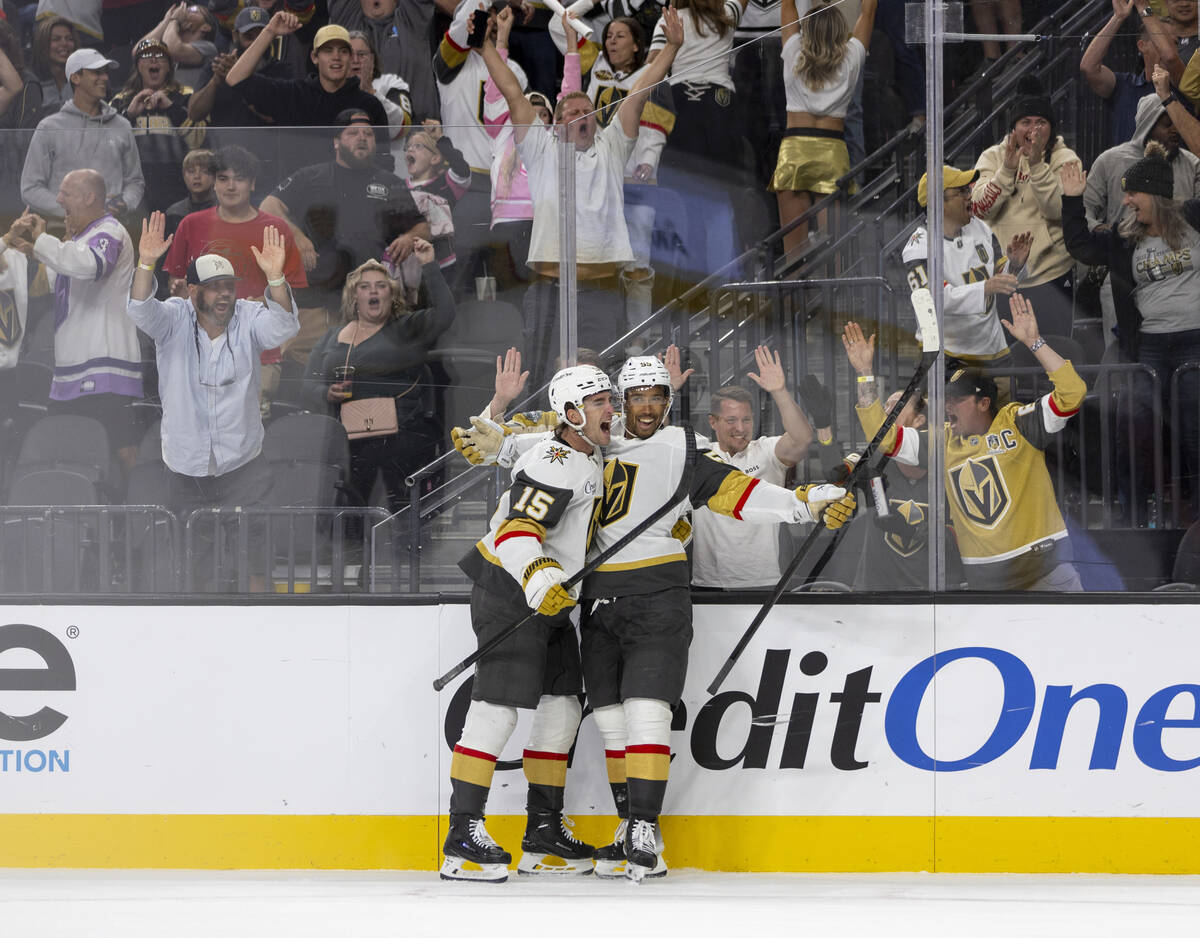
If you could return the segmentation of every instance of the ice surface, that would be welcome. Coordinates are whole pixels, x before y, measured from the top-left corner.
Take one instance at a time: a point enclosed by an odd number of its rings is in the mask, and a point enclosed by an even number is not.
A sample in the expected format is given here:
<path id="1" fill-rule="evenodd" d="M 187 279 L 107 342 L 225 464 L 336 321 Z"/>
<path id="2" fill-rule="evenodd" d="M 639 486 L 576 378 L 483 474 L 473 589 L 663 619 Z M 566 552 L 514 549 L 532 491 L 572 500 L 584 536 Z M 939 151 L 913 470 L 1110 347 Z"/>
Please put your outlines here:
<path id="1" fill-rule="evenodd" d="M 1069 875 L 829 874 L 724 874 L 674 869 L 666 879 L 638 885 L 589 877 L 554 880 L 513 876 L 505 885 L 443 883 L 432 873 L 336 873 L 0 870 L 0 934 L 6 938 L 99 938 L 187 938 L 191 936 L 296 938 L 450 936 L 474 938 L 531 933 L 577 938 L 628 936 L 883 936 L 887 937 L 965 935 L 969 938 L 1055 936 L 1194 936 L 1200 933 L 1200 877 Z"/>

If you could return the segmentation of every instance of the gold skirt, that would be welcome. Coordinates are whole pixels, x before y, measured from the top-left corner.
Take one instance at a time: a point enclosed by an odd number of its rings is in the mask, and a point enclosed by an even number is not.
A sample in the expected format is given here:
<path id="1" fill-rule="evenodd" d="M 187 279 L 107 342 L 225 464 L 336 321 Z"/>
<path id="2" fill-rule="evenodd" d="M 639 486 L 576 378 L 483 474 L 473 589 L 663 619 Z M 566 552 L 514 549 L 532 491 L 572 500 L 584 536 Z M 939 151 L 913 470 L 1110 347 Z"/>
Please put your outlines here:
<path id="1" fill-rule="evenodd" d="M 839 133 L 802 128 L 793 128 L 787 131 L 781 142 L 777 164 L 768 191 L 806 191 L 826 195 L 837 191 L 836 181 L 850 170 L 848 151 L 843 137 Z M 850 191 L 855 191 L 857 187 L 851 184 Z"/>

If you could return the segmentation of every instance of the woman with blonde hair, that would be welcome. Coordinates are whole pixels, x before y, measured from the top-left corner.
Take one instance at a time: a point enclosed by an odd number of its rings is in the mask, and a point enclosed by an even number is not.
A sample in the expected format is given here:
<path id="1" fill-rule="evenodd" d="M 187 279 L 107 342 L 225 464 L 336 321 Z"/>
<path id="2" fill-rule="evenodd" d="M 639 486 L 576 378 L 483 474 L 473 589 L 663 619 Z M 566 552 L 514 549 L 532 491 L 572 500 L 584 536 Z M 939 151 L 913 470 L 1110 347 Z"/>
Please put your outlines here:
<path id="1" fill-rule="evenodd" d="M 341 419 L 351 435 L 351 486 L 364 500 L 369 498 L 377 477 L 381 475 L 390 510 L 397 511 L 406 503 L 406 476 L 433 458 L 442 433 L 432 411 L 432 390 L 425 358 L 455 317 L 455 304 L 429 242 L 419 238 L 414 241 L 414 253 L 422 266 L 423 280 L 433 306 L 415 311 L 406 306 L 402 287 L 379 260 L 366 261 L 348 275 L 342 294 L 342 322 L 332 328 L 316 345 L 309 357 L 302 394 L 308 408 Z M 397 430 L 388 434 L 355 438 L 355 423 L 342 408 L 348 402 L 375 398 L 391 400 L 395 408 Z"/>
<path id="2" fill-rule="evenodd" d="M 858 79 L 865 62 L 878 0 L 863 0 L 855 26 L 851 31 L 837 6 L 825 3 L 814 6 L 800 23 L 795 0 L 782 0 L 782 55 L 788 119 L 776 167 L 769 189 L 777 194 L 781 226 L 785 227 L 810 209 L 816 196 L 825 196 L 837 191 L 837 181 L 851 169 L 845 139 L 845 118 Z M 800 222 L 784 239 L 785 248 L 789 253 L 807 244 L 809 224 Z"/>

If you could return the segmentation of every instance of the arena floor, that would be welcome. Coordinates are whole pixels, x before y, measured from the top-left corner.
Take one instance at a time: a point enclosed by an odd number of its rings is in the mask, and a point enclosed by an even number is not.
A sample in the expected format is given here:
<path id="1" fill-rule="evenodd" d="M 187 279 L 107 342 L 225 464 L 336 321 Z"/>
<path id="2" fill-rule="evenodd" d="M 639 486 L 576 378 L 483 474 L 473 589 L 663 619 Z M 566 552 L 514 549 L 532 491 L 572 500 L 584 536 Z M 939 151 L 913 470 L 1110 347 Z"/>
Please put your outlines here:
<path id="1" fill-rule="evenodd" d="M 462 936 L 533 933 L 566 936 L 668 935 L 715 936 L 763 935 L 912 936 L 963 934 L 971 937 L 1195 936 L 1200 924 L 1200 876 L 1185 876 L 846 874 L 810 875 L 720 874 L 674 870 L 666 880 L 638 885 L 587 878 L 564 881 L 513 879 L 501 886 L 444 884 L 428 873 L 231 873 L 0 870 L 0 933 L 6 936 L 159 938 L 269 936 L 283 938 Z"/>

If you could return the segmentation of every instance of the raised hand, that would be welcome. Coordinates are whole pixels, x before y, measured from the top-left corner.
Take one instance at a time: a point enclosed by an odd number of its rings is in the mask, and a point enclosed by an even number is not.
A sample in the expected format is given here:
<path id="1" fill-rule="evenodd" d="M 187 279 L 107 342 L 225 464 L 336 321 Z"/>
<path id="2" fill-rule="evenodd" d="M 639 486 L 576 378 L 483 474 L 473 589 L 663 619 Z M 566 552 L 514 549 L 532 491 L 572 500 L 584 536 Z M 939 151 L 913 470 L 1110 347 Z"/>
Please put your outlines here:
<path id="1" fill-rule="evenodd" d="M 661 17 L 668 46 L 678 49 L 683 45 L 684 39 L 683 23 L 678 11 L 673 5 L 665 8 Z"/>
<path id="2" fill-rule="evenodd" d="M 166 225 L 165 214 L 159 210 L 151 213 L 150 217 L 142 221 L 142 231 L 139 242 L 139 259 L 141 263 L 151 265 L 166 253 L 173 239 L 173 235 L 169 237 L 164 237 Z"/>
<path id="3" fill-rule="evenodd" d="M 1151 78 L 1156 93 L 1160 98 L 1165 98 L 1171 93 L 1170 84 L 1170 73 L 1160 64 L 1155 64 Z"/>
<path id="4" fill-rule="evenodd" d="M 758 373 L 751 372 L 746 375 L 768 393 L 786 389 L 786 381 L 780 357 L 777 351 L 772 350 L 763 344 L 755 349 L 755 359 Z"/>
<path id="5" fill-rule="evenodd" d="M 564 31 L 565 39 L 565 48 L 568 54 L 576 52 L 578 48 L 578 34 L 571 22 L 572 16 L 568 11 L 564 11 L 561 16 L 561 20 Z"/>
<path id="6" fill-rule="evenodd" d="M 694 369 L 690 368 L 685 372 L 681 372 L 681 357 L 679 348 L 675 344 L 669 345 L 661 358 L 671 379 L 671 386 L 673 391 L 679 391 L 694 372 Z"/>
<path id="7" fill-rule="evenodd" d="M 273 226 L 268 226 L 263 232 L 263 245 L 261 250 L 251 244 L 250 248 L 256 262 L 268 281 L 277 280 L 283 276 L 283 270 L 286 257 L 286 247 L 283 236 L 279 229 Z"/>
<path id="8" fill-rule="evenodd" d="M 847 323 L 842 338 L 845 351 L 851 365 L 859 375 L 873 375 L 875 343 L 875 336 L 865 337 L 859 325 L 852 321 Z"/>
<path id="9" fill-rule="evenodd" d="M 495 390 L 494 403 L 499 403 L 504 409 L 522 393 L 530 372 L 521 370 L 521 355 L 518 349 L 510 346 L 503 357 L 497 356 L 496 363 Z"/>
<path id="10" fill-rule="evenodd" d="M 435 261 L 435 250 L 431 243 L 416 236 L 413 241 L 413 252 L 420 264 L 424 265 Z"/>
<path id="11" fill-rule="evenodd" d="M 807 374 L 801 382 L 798 389 L 801 401 L 811 420 L 813 426 L 818 429 L 832 426 L 833 403 L 832 397 L 828 390 L 815 375 Z"/>
<path id="12" fill-rule="evenodd" d="M 289 35 L 299 30 L 302 24 L 296 15 L 280 10 L 271 17 L 267 27 L 267 32 L 274 36 L 282 36 Z"/>
<path id="13" fill-rule="evenodd" d="M 1004 166 L 1009 169 L 1014 171 L 1018 168 L 1022 149 L 1015 130 L 1007 135 L 1004 142 L 1003 161 Z"/>
<path id="14" fill-rule="evenodd" d="M 1014 236 L 1008 246 L 1006 254 L 1009 262 L 1009 269 L 1020 268 L 1024 266 L 1028 258 L 1033 241 L 1033 234 L 1029 230 Z"/>
<path id="15" fill-rule="evenodd" d="M 1086 186 L 1086 175 L 1080 163 L 1072 161 L 1063 165 L 1059 173 L 1062 189 L 1062 195 L 1067 196 L 1083 196 Z"/>
<path id="16" fill-rule="evenodd" d="M 1012 317 L 1012 324 L 1005 320 L 1001 320 L 1005 328 L 1013 337 L 1027 346 L 1032 345 L 1040 336 L 1038 325 L 1032 304 L 1018 292 L 1010 296 L 1009 307 Z"/>
<path id="17" fill-rule="evenodd" d="M 1115 16 L 1122 20 L 1126 19 L 1135 8 L 1135 0 L 1112 0 L 1112 5 Z"/>

